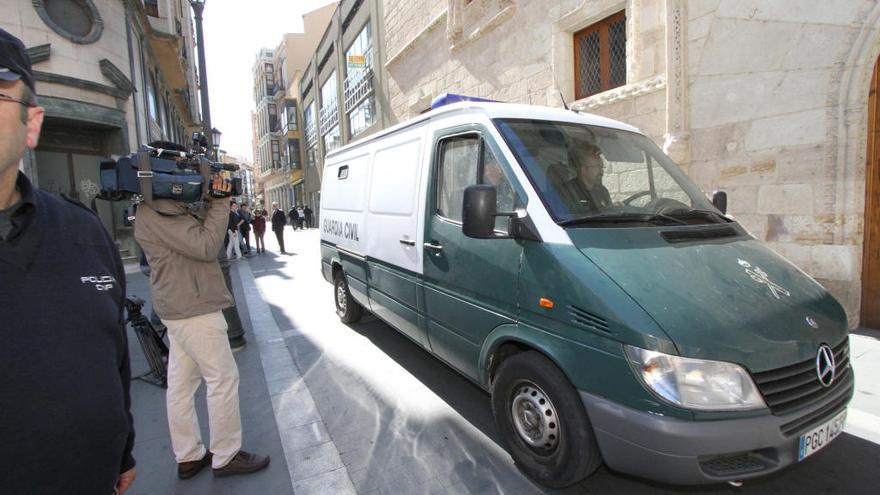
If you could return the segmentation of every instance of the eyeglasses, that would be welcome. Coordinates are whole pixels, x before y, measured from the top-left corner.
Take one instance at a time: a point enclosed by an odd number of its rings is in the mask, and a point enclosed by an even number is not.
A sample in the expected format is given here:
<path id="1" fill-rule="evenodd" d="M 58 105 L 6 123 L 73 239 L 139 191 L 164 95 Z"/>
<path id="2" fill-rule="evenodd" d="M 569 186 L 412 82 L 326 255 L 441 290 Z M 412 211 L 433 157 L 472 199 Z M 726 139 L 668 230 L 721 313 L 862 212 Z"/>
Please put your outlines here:
<path id="1" fill-rule="evenodd" d="M 0 101 L 8 101 L 12 102 L 17 103 L 26 107 L 31 108 L 36 107 L 36 104 L 30 102 L 26 102 L 22 100 L 14 98 L 6 94 L 0 93 Z"/>

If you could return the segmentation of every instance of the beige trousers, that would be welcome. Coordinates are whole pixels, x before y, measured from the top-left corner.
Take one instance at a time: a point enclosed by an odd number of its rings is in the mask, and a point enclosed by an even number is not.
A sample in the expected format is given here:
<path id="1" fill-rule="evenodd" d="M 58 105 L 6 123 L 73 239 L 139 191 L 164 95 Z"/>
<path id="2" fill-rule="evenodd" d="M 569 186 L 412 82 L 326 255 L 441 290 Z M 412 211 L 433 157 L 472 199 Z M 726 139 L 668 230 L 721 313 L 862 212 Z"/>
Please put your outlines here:
<path id="1" fill-rule="evenodd" d="M 212 467 L 217 468 L 225 466 L 241 448 L 242 438 L 238 391 L 239 383 L 239 373 L 228 342 L 226 322 L 221 311 L 179 320 L 162 320 L 167 327 L 170 344 L 169 355 L 167 401 L 167 413 L 173 450 L 178 463 L 199 460 L 205 455 L 206 451 L 201 439 L 200 429 L 195 408 L 195 394 L 203 378 L 206 383 L 210 438 L 210 450 L 213 454 Z"/>

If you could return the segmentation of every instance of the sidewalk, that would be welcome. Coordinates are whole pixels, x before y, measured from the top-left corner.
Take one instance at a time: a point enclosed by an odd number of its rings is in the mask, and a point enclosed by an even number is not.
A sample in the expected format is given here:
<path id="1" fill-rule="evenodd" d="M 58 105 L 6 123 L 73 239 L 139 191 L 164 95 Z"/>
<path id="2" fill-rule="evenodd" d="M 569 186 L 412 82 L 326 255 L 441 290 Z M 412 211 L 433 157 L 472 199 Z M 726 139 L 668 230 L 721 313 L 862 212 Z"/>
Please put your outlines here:
<path id="1" fill-rule="evenodd" d="M 271 456 L 271 464 L 266 470 L 253 475 L 214 479 L 209 469 L 190 480 L 178 480 L 176 473 L 176 465 L 170 443 L 165 405 L 165 390 L 141 380 L 133 380 L 131 386 L 132 409 L 135 420 L 136 436 L 134 454 L 137 464 L 137 480 L 127 493 L 132 495 L 199 494 L 231 495 L 236 494 L 292 494 L 293 490 L 266 383 L 260 354 L 251 323 L 250 314 L 234 262 L 231 273 L 240 316 L 249 342 L 245 349 L 235 353 L 240 375 L 240 402 L 243 427 L 243 449 Z M 133 331 L 129 327 L 129 345 L 133 378 L 145 373 L 150 369 Z M 139 273 L 128 273 L 126 279 L 128 293 L 149 301 L 143 312 L 149 316 L 150 301 L 147 277 Z M 203 384 L 197 395 L 196 405 L 200 420 L 203 439 L 208 442 L 207 413 Z"/>

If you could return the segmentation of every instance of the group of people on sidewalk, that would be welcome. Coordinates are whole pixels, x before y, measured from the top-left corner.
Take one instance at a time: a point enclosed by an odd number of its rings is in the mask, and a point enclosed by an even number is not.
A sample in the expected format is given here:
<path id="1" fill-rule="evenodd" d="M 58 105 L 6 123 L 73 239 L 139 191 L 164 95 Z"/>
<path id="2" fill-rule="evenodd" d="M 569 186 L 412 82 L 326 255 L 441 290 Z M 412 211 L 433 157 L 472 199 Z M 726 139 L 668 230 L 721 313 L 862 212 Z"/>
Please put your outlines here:
<path id="1" fill-rule="evenodd" d="M 250 241 L 250 233 L 253 229 L 258 254 L 265 253 L 264 235 L 266 230 L 266 219 L 269 213 L 259 208 L 251 212 L 247 204 L 238 205 L 233 199 L 230 203 L 229 219 L 227 224 L 226 249 L 227 258 L 231 260 L 243 258 L 242 253 L 249 255 L 252 251 Z M 282 254 L 288 254 L 285 250 L 283 235 L 284 226 L 288 224 L 288 220 L 294 231 L 312 228 L 313 218 L 313 211 L 308 205 L 291 208 L 287 215 L 279 208 L 277 202 L 272 202 L 273 211 L 271 219 L 272 229 L 276 236 Z"/>

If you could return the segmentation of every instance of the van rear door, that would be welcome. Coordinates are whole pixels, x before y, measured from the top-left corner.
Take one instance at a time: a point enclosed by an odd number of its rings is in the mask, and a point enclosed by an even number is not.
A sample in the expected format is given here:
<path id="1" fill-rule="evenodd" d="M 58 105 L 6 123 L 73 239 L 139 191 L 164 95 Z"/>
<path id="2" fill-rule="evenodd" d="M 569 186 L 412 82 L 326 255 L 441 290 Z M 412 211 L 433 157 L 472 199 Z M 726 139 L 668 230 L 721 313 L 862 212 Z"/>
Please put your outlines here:
<path id="1" fill-rule="evenodd" d="M 477 365 L 481 348 L 487 335 L 499 325 L 515 321 L 518 272 L 522 248 L 514 239 L 475 239 L 464 236 L 461 223 L 463 193 L 467 186 L 483 182 L 495 185 L 499 193 L 499 209 L 510 211 L 513 205 L 513 191 L 509 184 L 510 168 L 503 160 L 503 155 L 483 126 L 469 125 L 435 133 L 430 187 L 428 193 L 424 247 L 424 286 L 428 336 L 432 350 L 442 359 L 474 379 L 478 377 Z M 499 179 L 492 176 L 492 167 L 499 167 L 504 175 Z"/>

